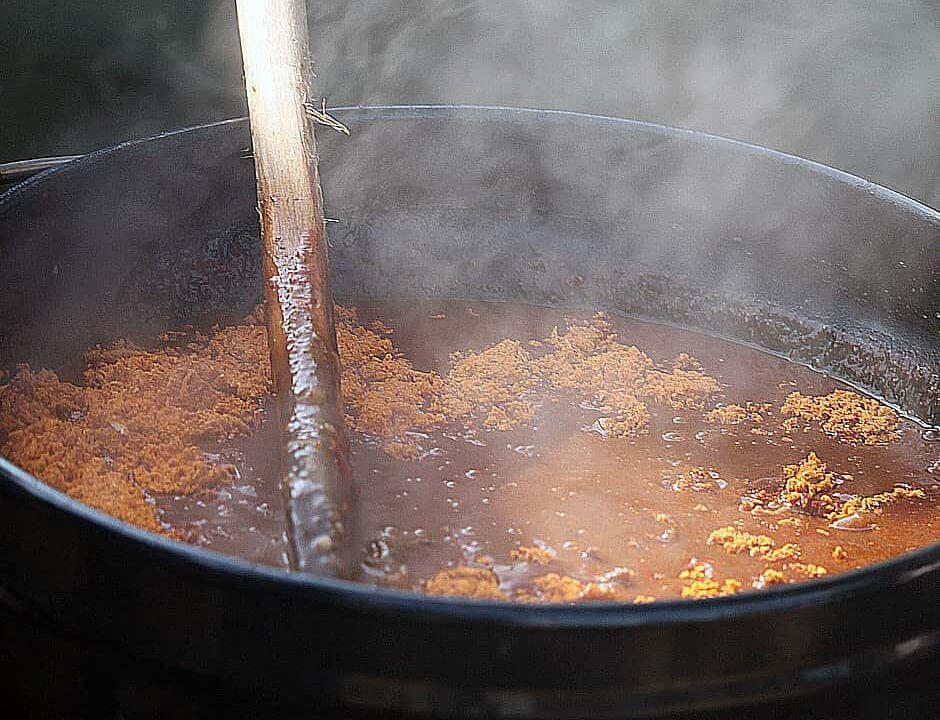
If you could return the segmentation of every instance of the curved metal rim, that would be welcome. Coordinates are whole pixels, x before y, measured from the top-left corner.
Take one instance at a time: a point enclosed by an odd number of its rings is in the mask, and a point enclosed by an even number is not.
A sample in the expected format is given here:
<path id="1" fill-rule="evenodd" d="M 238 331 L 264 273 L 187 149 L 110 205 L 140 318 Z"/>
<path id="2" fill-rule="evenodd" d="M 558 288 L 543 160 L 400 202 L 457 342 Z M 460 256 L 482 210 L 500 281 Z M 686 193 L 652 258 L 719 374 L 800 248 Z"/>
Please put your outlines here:
<path id="1" fill-rule="evenodd" d="M 365 120 L 371 114 L 390 113 L 397 117 L 384 119 L 400 119 L 417 116 L 421 111 L 443 116 L 449 113 L 474 112 L 501 114 L 524 114 L 561 119 L 586 120 L 607 124 L 642 128 L 661 135 L 726 145 L 802 167 L 868 192 L 877 197 L 915 212 L 936 223 L 940 223 L 940 210 L 892 189 L 856 175 L 801 156 L 735 139 L 700 131 L 637 120 L 563 110 L 481 105 L 425 105 L 338 106 L 329 108 L 330 112 L 363 114 Z M 63 164 L 41 171 L 0 194 L 0 204 L 7 200 L 7 196 L 35 181 L 54 173 L 67 172 L 91 159 L 128 147 L 207 128 L 247 122 L 247 117 L 238 117 L 164 132 L 151 136 L 127 141 L 82 155 L 62 156 Z"/>
<path id="2" fill-rule="evenodd" d="M 12 184 L 29 178 L 47 169 L 57 167 L 81 158 L 82 154 L 66 155 L 37 158 L 0 163 L 0 184 Z"/>
<path id="3" fill-rule="evenodd" d="M 280 592 L 293 591 L 360 611 L 407 616 L 419 615 L 427 621 L 478 621 L 515 628 L 626 628 L 639 625 L 708 622 L 729 618 L 790 610 L 846 598 L 863 587 L 901 585 L 940 567 L 940 542 L 868 566 L 818 580 L 732 596 L 695 601 L 668 599 L 645 605 L 601 602 L 584 605 L 520 605 L 497 601 L 433 597 L 410 591 L 375 588 L 361 583 L 289 572 L 171 540 L 119 521 L 60 492 L 0 457 L 0 475 L 33 499 L 156 554 L 166 565 L 179 565 L 192 572 L 212 575 L 230 582 L 270 584 Z M 466 105 L 394 105 L 332 108 L 330 112 L 359 113 L 362 119 L 412 119 L 424 113 L 439 117 L 472 112 L 504 116 L 529 115 L 641 128 L 658 134 L 725 145 L 797 165 L 861 189 L 940 226 L 940 212 L 902 194 L 840 170 L 771 149 L 700 132 L 644 122 L 564 111 Z M 32 185 L 56 174 L 64 175 L 93 163 L 98 158 L 129 147 L 210 128 L 247 122 L 245 118 L 233 118 L 126 142 L 88 154 L 59 167 L 49 169 L 0 194 L 0 210 Z"/>

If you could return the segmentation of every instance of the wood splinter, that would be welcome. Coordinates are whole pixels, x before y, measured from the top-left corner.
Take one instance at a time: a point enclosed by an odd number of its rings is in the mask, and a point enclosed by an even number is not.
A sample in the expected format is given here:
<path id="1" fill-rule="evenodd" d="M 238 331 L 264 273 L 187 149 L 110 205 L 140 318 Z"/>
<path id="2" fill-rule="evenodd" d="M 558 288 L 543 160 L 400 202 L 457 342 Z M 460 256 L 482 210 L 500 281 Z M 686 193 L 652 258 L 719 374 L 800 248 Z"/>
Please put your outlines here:
<path id="1" fill-rule="evenodd" d="M 290 561 L 293 569 L 320 574 L 342 575 L 345 567 L 344 524 L 349 515 L 352 495 L 340 383 L 340 369 L 328 272 L 327 245 L 313 125 L 308 115 L 308 80 L 312 75 L 305 5 L 302 0 L 236 0 L 243 58 L 262 233 L 265 307 L 278 416 L 284 434 L 282 475 L 287 508 Z"/>

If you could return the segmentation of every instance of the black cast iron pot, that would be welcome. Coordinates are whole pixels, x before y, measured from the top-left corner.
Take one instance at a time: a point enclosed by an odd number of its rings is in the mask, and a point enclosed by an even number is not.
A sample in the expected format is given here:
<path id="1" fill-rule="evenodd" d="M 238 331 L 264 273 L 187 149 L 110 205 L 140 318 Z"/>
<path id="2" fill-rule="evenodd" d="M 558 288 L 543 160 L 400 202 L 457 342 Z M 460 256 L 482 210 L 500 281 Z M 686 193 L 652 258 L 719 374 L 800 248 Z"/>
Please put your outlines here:
<path id="1" fill-rule="evenodd" d="M 660 715 L 792 699 L 845 697 L 888 678 L 935 667 L 940 628 L 940 545 L 868 568 L 808 584 L 700 602 L 662 602 L 647 606 L 528 607 L 426 597 L 281 572 L 152 536 L 90 510 L 0 459 L 0 574 L 7 701 L 50 702 L 60 681 L 87 715 L 205 717 L 224 708 L 236 717 L 262 707 L 279 717 L 408 713 L 458 717 L 606 717 Z M 737 142 L 641 123 L 565 113 L 466 107 L 406 107 L 337 110 L 352 131 L 350 139 L 320 131 L 322 162 L 337 296 L 472 298 L 607 310 L 704 330 L 782 353 L 878 393 L 927 425 L 940 423 L 940 214 L 894 192 L 817 164 Z M 260 297 L 260 258 L 247 124 L 237 119 L 101 151 L 21 184 L 0 199 L 0 367 L 23 362 L 54 368 L 93 344 L 190 323 L 220 322 L 252 307 Z"/>

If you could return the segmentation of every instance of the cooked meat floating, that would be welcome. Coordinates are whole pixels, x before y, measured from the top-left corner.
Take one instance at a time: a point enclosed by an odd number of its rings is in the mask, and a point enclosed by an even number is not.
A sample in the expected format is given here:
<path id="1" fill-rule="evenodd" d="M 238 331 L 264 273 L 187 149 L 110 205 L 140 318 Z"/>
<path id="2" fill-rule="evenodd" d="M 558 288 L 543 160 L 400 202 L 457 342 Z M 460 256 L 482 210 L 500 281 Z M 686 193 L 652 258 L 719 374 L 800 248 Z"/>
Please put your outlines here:
<path id="1" fill-rule="evenodd" d="M 437 302 L 402 304 L 361 302 L 358 309 L 337 308 L 337 329 L 353 470 L 363 489 L 355 528 L 345 537 L 358 565 L 350 575 L 359 581 L 439 595 L 529 603 L 648 602 L 673 598 L 703 599 L 827 577 L 927 544 L 940 535 L 940 507 L 929 471 L 935 447 L 894 410 L 801 367 L 753 350 L 690 333 L 604 315 L 569 319 L 557 311 L 519 306 Z M 0 393 L 0 431 L 6 435 L 2 454 L 69 494 L 143 528 L 283 567 L 277 464 L 280 428 L 269 412 L 274 400 L 261 311 L 233 326 L 168 335 L 152 348 L 120 343 L 87 353 L 79 376 L 23 368 Z"/>

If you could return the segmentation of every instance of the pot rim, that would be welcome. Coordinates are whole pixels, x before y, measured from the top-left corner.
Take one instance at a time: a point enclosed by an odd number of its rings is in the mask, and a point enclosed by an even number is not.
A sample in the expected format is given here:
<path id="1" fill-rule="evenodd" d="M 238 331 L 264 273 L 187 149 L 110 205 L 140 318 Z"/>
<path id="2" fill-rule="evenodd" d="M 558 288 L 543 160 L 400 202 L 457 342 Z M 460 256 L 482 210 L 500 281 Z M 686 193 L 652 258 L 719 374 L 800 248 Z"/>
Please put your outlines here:
<path id="1" fill-rule="evenodd" d="M 734 147 L 796 165 L 870 193 L 876 197 L 914 212 L 935 223 L 940 224 L 940 211 L 919 200 L 860 176 L 798 155 L 741 140 L 701 131 L 645 121 L 574 111 L 493 105 L 457 104 L 391 104 L 387 105 L 344 105 L 327 108 L 331 113 L 359 115 L 361 120 L 377 120 L 417 118 L 423 115 L 445 117 L 449 115 L 532 115 L 560 120 L 568 119 L 639 128 L 661 135 Z M 0 204 L 4 204 L 9 198 L 33 183 L 52 174 L 66 173 L 89 160 L 129 147 L 214 127 L 247 123 L 247 115 L 160 132 L 150 136 L 128 140 L 81 155 L 63 156 L 73 158 L 57 166 L 44 170 L 0 193 Z"/>

